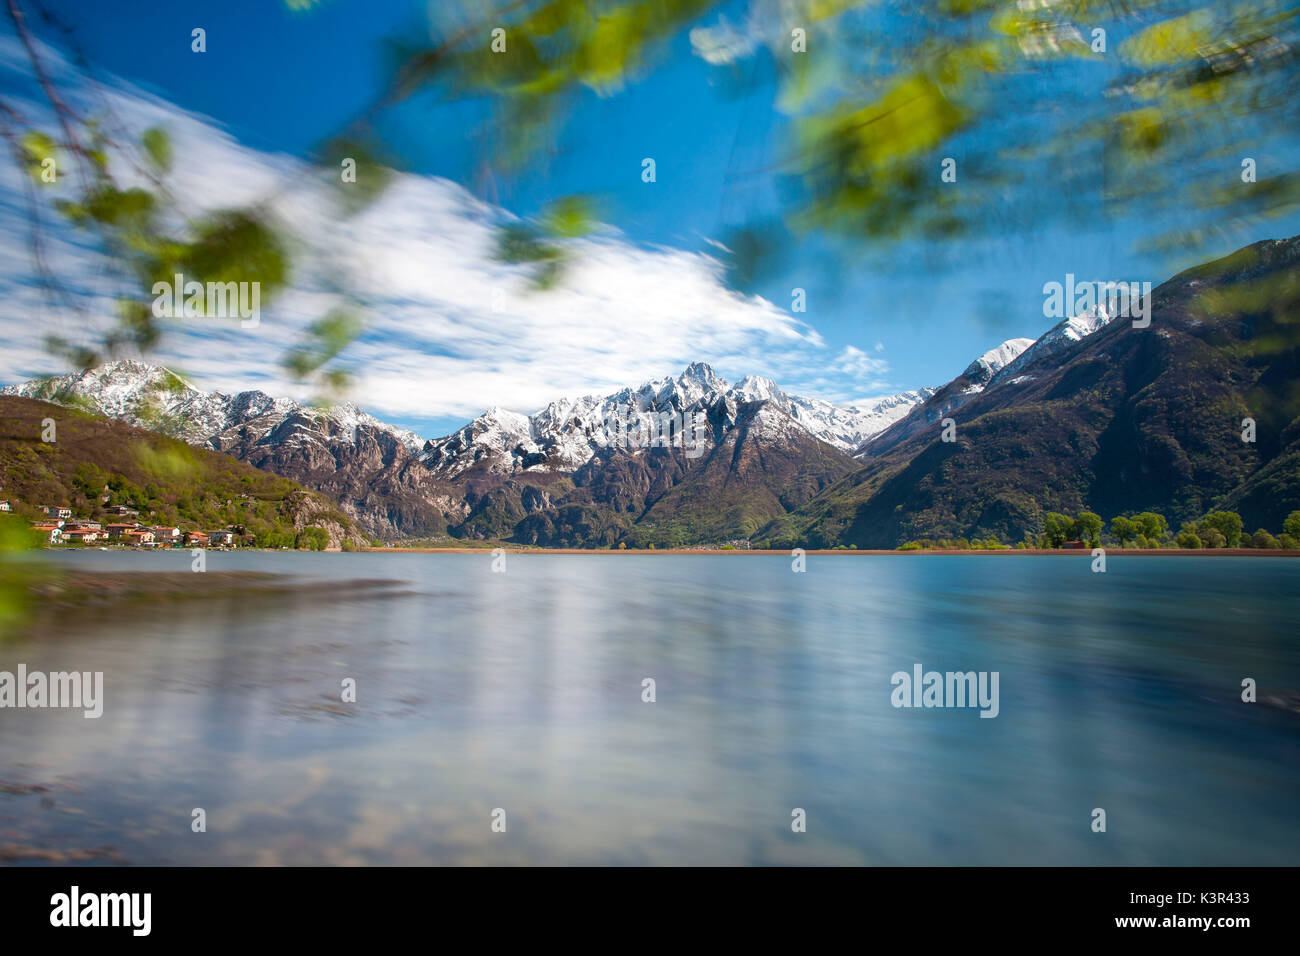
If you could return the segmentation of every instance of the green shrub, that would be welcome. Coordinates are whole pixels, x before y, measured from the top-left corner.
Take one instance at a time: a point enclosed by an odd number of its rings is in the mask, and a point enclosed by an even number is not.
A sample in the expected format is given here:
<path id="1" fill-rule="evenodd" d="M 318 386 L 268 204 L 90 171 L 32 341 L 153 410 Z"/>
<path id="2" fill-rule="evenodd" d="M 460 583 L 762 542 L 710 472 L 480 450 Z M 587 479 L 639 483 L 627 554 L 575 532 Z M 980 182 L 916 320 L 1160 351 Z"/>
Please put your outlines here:
<path id="1" fill-rule="evenodd" d="M 1201 529 L 1200 535 L 1204 548 L 1223 548 L 1228 546 L 1228 540 L 1218 528 L 1212 527 Z"/>
<path id="2" fill-rule="evenodd" d="M 1228 511 L 1216 511 L 1207 515 L 1198 525 L 1198 532 L 1204 540 L 1206 536 L 1206 529 L 1211 529 L 1224 539 L 1224 543 L 1212 545 L 1214 547 L 1236 547 L 1240 545 L 1243 527 L 1243 523 L 1239 513 Z"/>
<path id="3" fill-rule="evenodd" d="M 328 545 L 328 534 L 322 527 L 310 526 L 298 533 L 294 545 L 299 550 L 323 551 Z"/>
<path id="4" fill-rule="evenodd" d="M 1278 541 L 1266 529 L 1260 528 L 1252 536 L 1249 543 L 1254 547 L 1260 549 L 1276 549 L 1281 547 Z"/>

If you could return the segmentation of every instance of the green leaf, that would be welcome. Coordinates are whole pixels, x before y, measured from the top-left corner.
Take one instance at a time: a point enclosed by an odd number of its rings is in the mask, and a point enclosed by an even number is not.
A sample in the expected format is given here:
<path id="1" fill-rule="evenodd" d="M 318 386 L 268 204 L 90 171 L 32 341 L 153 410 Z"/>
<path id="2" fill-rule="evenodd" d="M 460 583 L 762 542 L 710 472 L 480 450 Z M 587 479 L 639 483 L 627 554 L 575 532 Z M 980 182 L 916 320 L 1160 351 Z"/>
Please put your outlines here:
<path id="1" fill-rule="evenodd" d="M 211 215 L 197 227 L 197 238 L 185 248 L 179 261 L 186 275 L 206 282 L 259 282 L 264 300 L 288 280 L 289 258 L 278 233 L 253 210 L 224 210 Z"/>
<path id="2" fill-rule="evenodd" d="M 141 138 L 141 144 L 150 162 L 157 171 L 166 173 L 171 170 L 173 158 L 173 151 L 170 136 L 165 130 L 159 127 L 152 127 L 144 132 Z"/>
<path id="3" fill-rule="evenodd" d="M 543 212 L 541 219 L 543 229 L 548 235 L 558 238 L 576 238 L 589 234 L 594 224 L 594 207 L 589 197 L 578 195 L 571 195 L 560 198 L 549 204 Z"/>
<path id="4" fill-rule="evenodd" d="M 19 141 L 20 148 L 25 158 L 29 173 L 35 178 L 40 180 L 44 169 L 42 164 L 48 159 L 55 159 L 57 169 L 56 144 L 50 136 L 38 130 L 28 130 L 22 136 Z"/>
<path id="5" fill-rule="evenodd" d="M 116 227 L 140 229 L 146 228 L 157 206 L 157 200 L 153 193 L 138 187 L 123 190 L 107 185 L 93 188 L 85 197 L 84 210 L 89 217 L 102 224 Z"/>

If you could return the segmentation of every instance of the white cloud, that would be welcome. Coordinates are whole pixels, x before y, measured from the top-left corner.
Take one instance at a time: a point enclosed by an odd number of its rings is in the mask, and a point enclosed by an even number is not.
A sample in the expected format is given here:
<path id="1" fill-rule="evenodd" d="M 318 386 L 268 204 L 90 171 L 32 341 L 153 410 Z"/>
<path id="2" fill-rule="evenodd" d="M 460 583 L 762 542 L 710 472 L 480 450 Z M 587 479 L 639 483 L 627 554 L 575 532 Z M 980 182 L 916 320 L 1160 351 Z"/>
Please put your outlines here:
<path id="1" fill-rule="evenodd" d="M 764 299 L 726 289 L 718 261 L 700 253 L 636 244 L 611 231 L 572 244 L 573 262 L 557 289 L 533 291 L 526 270 L 496 261 L 494 225 L 509 213 L 480 201 L 454 182 L 429 176 L 401 175 L 379 201 L 351 220 L 334 214 L 318 172 L 293 158 L 249 150 L 212 122 L 132 88 L 116 85 L 102 91 L 123 126 L 135 133 L 155 124 L 170 130 L 177 158 L 170 188 L 193 212 L 253 202 L 263 202 L 298 237 L 292 286 L 264 310 L 256 330 L 205 320 L 176 321 L 150 360 L 176 367 L 203 388 L 231 391 L 254 387 L 279 395 L 306 398 L 311 389 L 291 380 L 278 363 L 307 325 L 327 311 L 340 284 L 352 288 L 368 306 L 365 333 L 343 356 L 357 376 L 351 399 L 378 416 L 393 419 L 468 418 L 495 404 L 527 412 L 563 395 L 593 394 L 677 372 L 694 360 L 711 362 L 723 375 L 763 374 L 790 386 L 824 383 L 833 391 L 877 389 L 888 364 L 850 347 L 828 363 L 825 343 L 814 328 Z M 13 382 L 39 372 L 63 371 L 41 346 L 46 333 L 90 343 L 111 324 L 114 284 L 104 258 L 45 205 L 46 261 L 86 307 L 82 314 L 42 292 L 31 262 L 22 176 L 10 163 L 0 164 L 0 297 L 0 381 Z M 0 65 L 18 72 L 13 38 L 0 37 Z M 42 116 L 40 100 L 14 98 L 29 115 Z M 58 193 L 72 195 L 72 180 L 66 178 Z M 67 68 L 49 51 L 50 60 L 67 76 Z"/>
<path id="2" fill-rule="evenodd" d="M 689 37 L 694 53 L 712 65 L 722 65 L 749 57 L 756 50 L 758 43 L 757 39 L 751 32 L 734 27 L 725 17 L 721 17 L 718 23 L 710 27 L 696 27 L 689 31 Z"/>
<path id="3" fill-rule="evenodd" d="M 853 346 L 845 346 L 841 352 L 830 365 L 831 370 L 841 374 L 858 378 L 874 378 L 888 371 L 888 364 L 885 360 L 873 357 L 864 351 Z"/>

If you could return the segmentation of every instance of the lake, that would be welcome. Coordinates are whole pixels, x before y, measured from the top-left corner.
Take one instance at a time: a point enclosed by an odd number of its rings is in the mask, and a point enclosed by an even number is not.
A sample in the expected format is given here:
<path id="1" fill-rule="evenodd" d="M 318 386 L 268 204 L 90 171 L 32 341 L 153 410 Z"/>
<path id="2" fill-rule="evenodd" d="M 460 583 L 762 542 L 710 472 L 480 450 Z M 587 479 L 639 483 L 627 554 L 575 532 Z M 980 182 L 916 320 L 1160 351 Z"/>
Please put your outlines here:
<path id="1" fill-rule="evenodd" d="M 80 710 L 0 709 L 0 860 L 11 863 L 252 864 L 824 864 L 1297 865 L 1300 855 L 1300 713 L 1262 701 L 1300 690 L 1296 619 L 1300 560 L 1109 555 L 1106 574 L 1091 573 L 1091 556 L 807 556 L 807 573 L 793 573 L 789 555 L 509 555 L 502 574 L 485 554 L 207 553 L 207 570 L 273 571 L 315 579 L 387 578 L 404 582 L 402 593 L 360 598 L 196 599 L 141 611 L 93 613 L 0 644 L 0 670 L 104 672 L 103 717 L 86 720 Z M 894 707 L 892 674 L 924 671 L 998 673 L 997 717 L 973 707 Z M 50 554 L 46 559 L 82 569 L 189 570 L 190 552 L 91 552 Z M 1261 703 L 1242 702 L 1242 679 L 1256 680 Z M 1106 832 L 1093 832 L 1094 808 L 1105 809 Z M 203 808 L 207 831 L 192 832 L 194 809 Z M 341 700 L 347 678 L 355 681 L 356 703 Z M 807 831 L 791 829 L 802 809 Z"/>

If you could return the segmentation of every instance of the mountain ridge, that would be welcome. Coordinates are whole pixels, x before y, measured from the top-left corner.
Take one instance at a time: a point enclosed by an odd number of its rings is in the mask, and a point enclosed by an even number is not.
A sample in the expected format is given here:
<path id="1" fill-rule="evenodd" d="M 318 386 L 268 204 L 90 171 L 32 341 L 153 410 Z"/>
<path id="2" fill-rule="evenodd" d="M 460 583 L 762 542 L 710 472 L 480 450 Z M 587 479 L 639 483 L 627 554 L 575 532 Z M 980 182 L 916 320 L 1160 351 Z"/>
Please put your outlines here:
<path id="1" fill-rule="evenodd" d="M 633 457 L 662 450 L 649 447 L 665 417 L 700 432 L 699 456 L 737 425 L 746 406 L 769 404 L 813 442 L 826 444 L 845 457 L 860 442 L 929 396 L 927 388 L 842 406 L 787 393 L 770 380 L 750 375 L 731 385 L 704 362 L 691 363 L 679 376 L 657 379 L 600 396 L 558 399 L 529 416 L 496 406 L 443 438 L 427 440 L 386 424 L 348 404 L 320 410 L 255 390 L 234 393 L 202 392 L 163 367 L 125 359 L 89 370 L 5 387 L 0 393 L 47 399 L 84 408 L 227 454 L 331 496 L 371 534 L 389 539 L 446 535 L 484 537 L 512 534 L 512 523 L 557 504 L 552 485 L 566 481 L 565 507 L 598 507 L 584 486 L 603 487 L 592 468 L 608 466 L 623 475 L 626 463 L 608 449 L 620 440 L 633 439 L 625 450 Z M 687 475 L 654 460 L 647 471 L 632 468 L 649 499 L 614 523 L 581 521 L 583 527 L 602 527 L 601 535 L 624 534 L 668 487 Z M 820 452 L 807 452 L 837 475 L 850 466 Z M 525 534 L 553 533 L 572 536 L 563 520 L 539 532 L 534 521 Z M 789 435 L 772 440 L 814 447 Z M 768 488 L 772 500 L 782 500 L 780 490 Z M 769 507 L 760 510 L 767 519 L 776 516 Z"/>
<path id="2" fill-rule="evenodd" d="M 237 527 L 264 542 L 272 540 L 293 542 L 294 536 L 310 526 L 320 527 L 330 548 L 364 546 L 355 524 L 321 494 L 284 477 L 270 474 L 213 450 L 201 448 L 126 422 L 23 397 L 0 395 L 0 485 L 15 511 L 31 518 L 42 506 L 68 506 L 80 517 L 115 520 L 107 510 L 110 504 L 127 505 L 139 511 L 142 519 L 156 525 L 171 524 L 207 529 Z M 43 441 L 44 423 L 52 418 L 57 428 L 54 441 Z"/>
<path id="3" fill-rule="evenodd" d="M 1150 510 L 1164 514 L 1174 527 L 1220 507 L 1239 510 L 1248 527 L 1276 528 L 1300 503 L 1300 238 L 1264 241 L 1178 274 L 1153 290 L 1149 327 L 1108 319 L 1077 339 L 1066 334 L 1016 369 L 1013 362 L 982 391 L 949 412 L 954 440 L 947 442 L 933 405 L 944 400 L 943 392 L 871 441 L 863 468 L 763 531 L 779 540 L 794 539 L 815 546 L 893 547 L 909 539 L 995 536 L 1008 541 L 1041 524 L 1047 510 L 1073 514 L 1086 508 L 1110 516 Z M 1247 420 L 1258 427 L 1243 441 Z"/>
<path id="4" fill-rule="evenodd" d="M 495 406 L 441 439 L 424 440 L 346 405 L 322 411 L 258 392 L 202 393 L 160 368 L 140 362 L 1 389 L 80 404 L 203 444 L 327 494 L 371 534 L 387 538 L 471 538 L 561 547 L 668 546 L 744 539 L 821 546 L 893 547 L 908 539 L 973 535 L 1011 538 L 1042 523 L 1046 510 L 1160 510 L 1175 520 L 1196 517 L 1212 506 L 1238 505 L 1249 522 L 1274 523 L 1278 507 L 1300 507 L 1300 351 L 1296 285 L 1300 280 L 1300 238 L 1264 241 L 1177 275 L 1153 290 L 1149 325 L 1138 328 L 1096 307 L 1059 322 L 1037 339 L 1010 339 L 978 356 L 949 383 L 843 406 L 787 393 L 771 380 L 750 374 L 731 384 L 701 361 L 680 373 L 600 395 L 554 400 L 530 416 Z M 1259 441 L 1243 445 L 1225 422 L 1258 419 Z"/>

